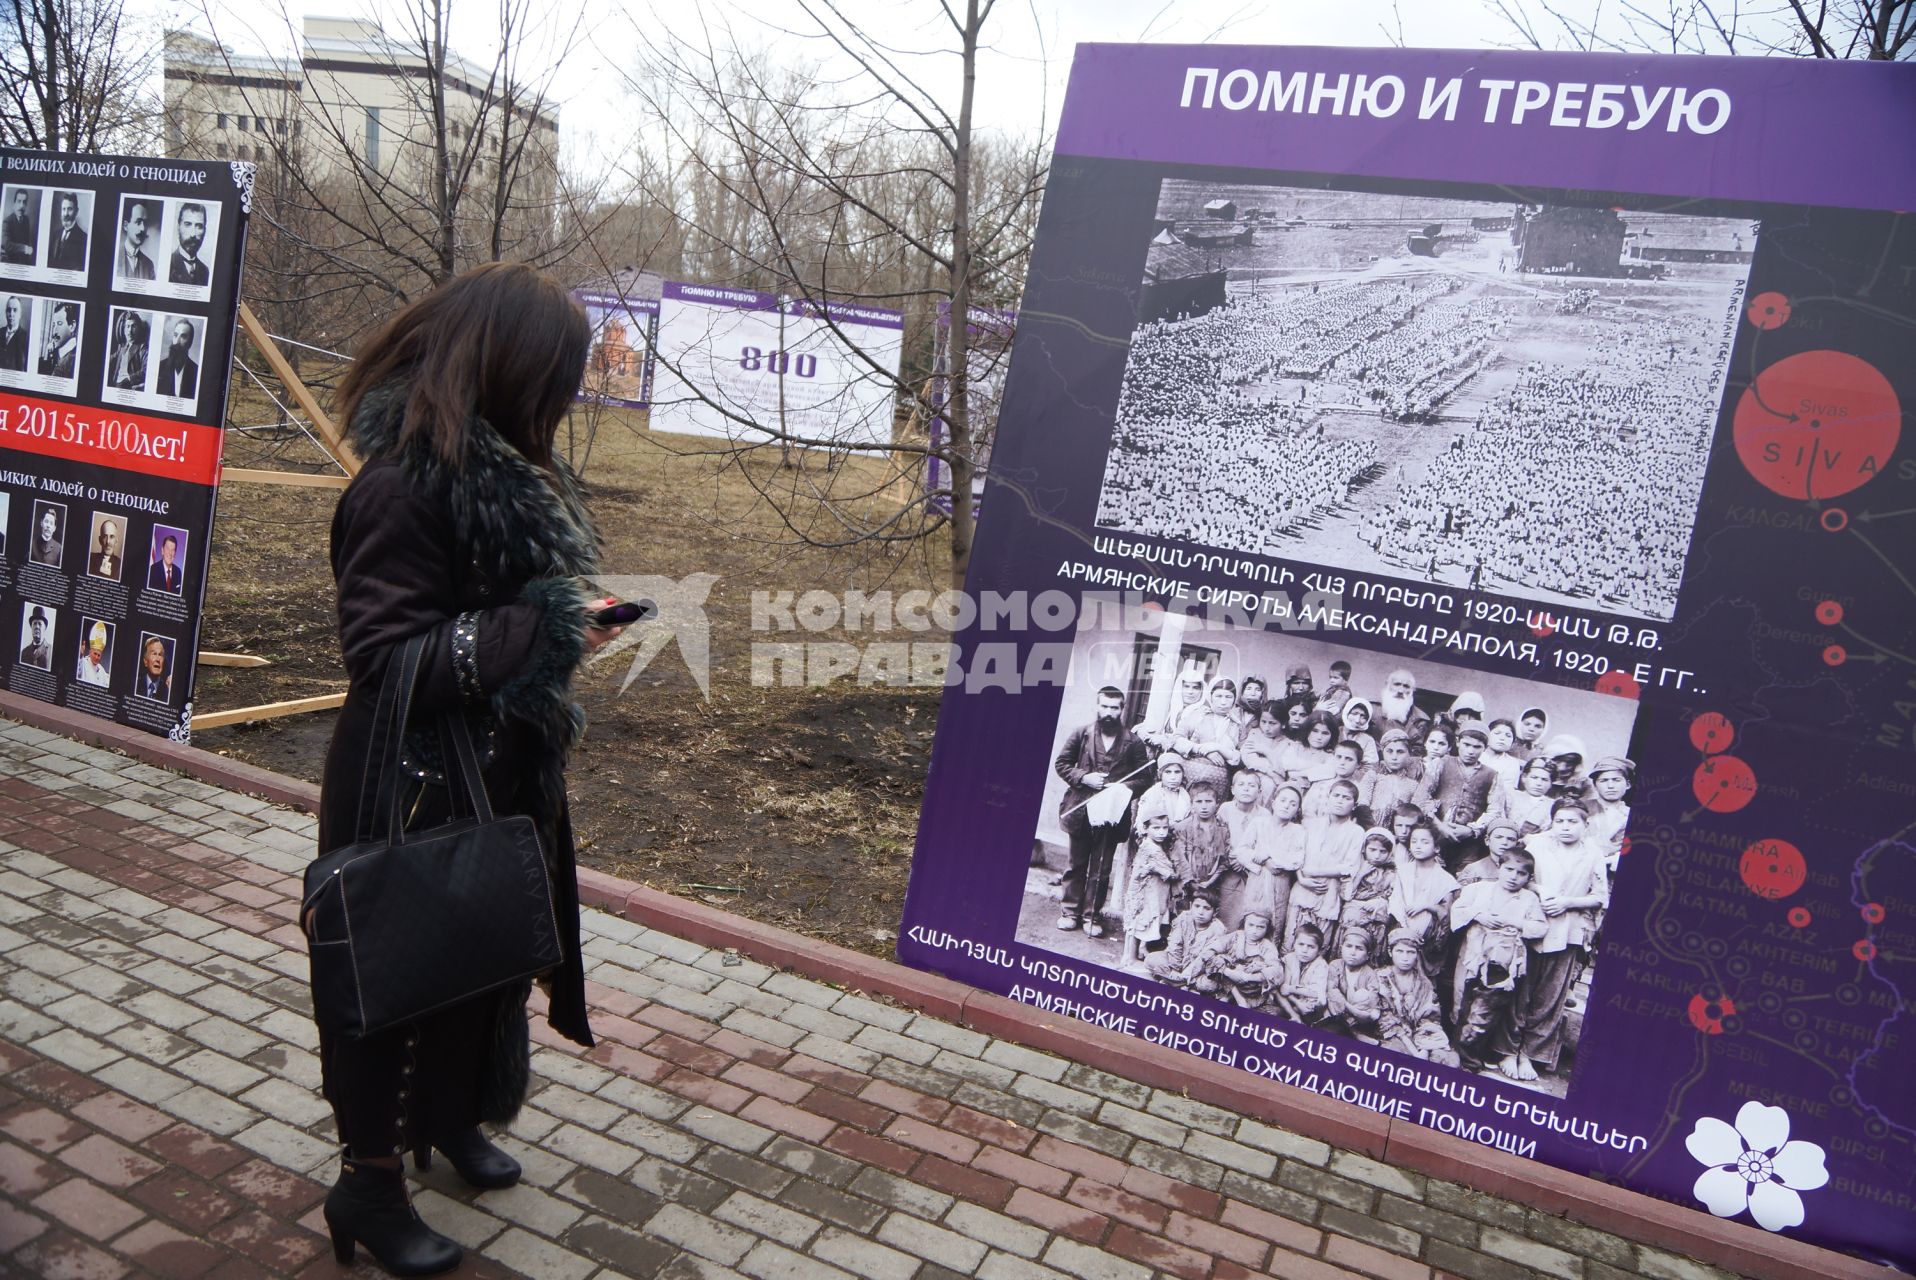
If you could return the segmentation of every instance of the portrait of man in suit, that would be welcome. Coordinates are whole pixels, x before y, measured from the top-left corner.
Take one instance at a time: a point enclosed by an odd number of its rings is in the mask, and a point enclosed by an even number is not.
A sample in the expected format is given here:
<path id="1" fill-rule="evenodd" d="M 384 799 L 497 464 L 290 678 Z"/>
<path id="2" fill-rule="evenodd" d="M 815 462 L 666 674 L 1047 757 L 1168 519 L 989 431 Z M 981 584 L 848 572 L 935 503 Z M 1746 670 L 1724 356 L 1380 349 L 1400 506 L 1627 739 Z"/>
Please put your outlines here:
<path id="1" fill-rule="evenodd" d="M 0 218 L 0 260 L 17 265 L 33 265 L 37 260 L 40 192 L 14 187 L 7 197 L 4 216 Z"/>
<path id="2" fill-rule="evenodd" d="M 196 396 L 199 365 L 191 356 L 197 332 L 193 323 L 185 318 L 173 317 L 167 327 L 168 343 L 166 356 L 160 364 L 154 389 L 156 394 L 191 399 Z"/>
<path id="3" fill-rule="evenodd" d="M 123 557 L 120 553 L 120 527 L 114 519 L 102 517 L 97 521 L 95 535 L 96 552 L 89 557 L 87 572 L 93 576 L 118 581 L 123 569 Z"/>
<path id="4" fill-rule="evenodd" d="M 42 502 L 35 505 L 34 535 L 31 541 L 29 558 L 34 563 L 53 568 L 59 568 L 63 560 L 63 527 L 64 509 L 57 504 Z"/>
<path id="5" fill-rule="evenodd" d="M 154 261 L 144 250 L 149 237 L 160 229 L 163 206 L 158 200 L 144 197 L 129 197 L 122 203 L 121 241 L 116 262 L 116 275 L 123 280 L 156 280 Z"/>
<path id="6" fill-rule="evenodd" d="M 17 372 L 25 372 L 28 366 L 29 354 L 29 304 L 27 299 L 15 295 L 7 297 L 4 307 L 4 328 L 0 328 L 0 369 Z"/>
<path id="7" fill-rule="evenodd" d="M 171 643 L 162 636 L 148 635 L 143 637 L 139 669 L 135 678 L 134 695 L 150 700 L 164 703 L 170 701 L 170 674 Z"/>
<path id="8" fill-rule="evenodd" d="M 147 373 L 149 321 L 146 314 L 131 310 L 116 309 L 113 313 L 107 371 L 107 382 L 110 387 L 123 390 L 144 391 Z"/>
<path id="9" fill-rule="evenodd" d="M 63 379 L 71 379 L 75 376 L 79 333 L 79 305 L 71 302 L 47 302 L 46 307 L 46 336 L 38 367 L 40 375 Z"/>
<path id="10" fill-rule="evenodd" d="M 29 603 L 25 608 L 25 621 L 26 641 L 20 652 L 19 663 L 50 672 L 52 647 L 51 640 L 52 622 L 48 614 L 40 605 Z"/>
<path id="11" fill-rule="evenodd" d="M 57 191 L 54 196 L 58 226 L 50 242 L 47 266 L 54 269 L 80 271 L 85 270 L 87 255 L 87 233 L 82 223 L 80 197 L 78 193 L 67 191 Z"/>
<path id="12" fill-rule="evenodd" d="M 150 563 L 147 587 L 180 595 L 183 589 L 183 570 L 178 563 L 180 540 L 174 533 L 155 530 L 158 541 L 156 553 Z"/>
<path id="13" fill-rule="evenodd" d="M 168 279 L 170 283 L 204 286 L 210 282 L 210 271 L 206 263 L 198 256 L 204 243 L 207 227 L 207 211 L 200 203 L 185 203 L 179 207 L 175 232 L 176 248 L 169 261 Z"/>

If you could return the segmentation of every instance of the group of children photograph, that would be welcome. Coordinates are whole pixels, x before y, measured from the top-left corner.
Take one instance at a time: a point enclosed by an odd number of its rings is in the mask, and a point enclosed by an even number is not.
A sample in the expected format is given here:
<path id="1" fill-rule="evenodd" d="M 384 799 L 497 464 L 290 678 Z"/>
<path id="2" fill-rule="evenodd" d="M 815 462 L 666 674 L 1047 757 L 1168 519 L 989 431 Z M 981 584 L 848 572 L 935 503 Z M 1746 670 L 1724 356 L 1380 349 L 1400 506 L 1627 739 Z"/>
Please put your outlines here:
<path id="1" fill-rule="evenodd" d="M 1143 977 L 1439 1062 L 1529 1082 L 1568 1075 L 1572 1005 L 1589 970 L 1625 836 L 1634 763 L 1552 727 L 1551 711 L 1530 703 L 1490 706 L 1479 692 L 1419 696 L 1416 672 L 1379 660 L 1376 699 L 1356 695 L 1349 661 L 1331 662 L 1322 685 L 1308 665 L 1290 665 L 1277 688 L 1257 673 L 1233 680 L 1185 657 L 1172 694 L 1135 720 L 1126 713 L 1138 690 L 1101 687 L 1093 723 L 1064 724 L 1053 770 L 1065 785 L 1056 813 L 1070 850 L 1066 870 L 1051 878 L 1064 905 L 1051 936 L 1024 939 L 1056 949 L 1075 930 L 1083 955 Z M 1623 748 L 1631 718 L 1610 712 L 1578 720 Z M 1486 677 L 1502 696 L 1537 687 Z M 1578 702 L 1602 696 L 1567 690 L 1560 697 Z"/>

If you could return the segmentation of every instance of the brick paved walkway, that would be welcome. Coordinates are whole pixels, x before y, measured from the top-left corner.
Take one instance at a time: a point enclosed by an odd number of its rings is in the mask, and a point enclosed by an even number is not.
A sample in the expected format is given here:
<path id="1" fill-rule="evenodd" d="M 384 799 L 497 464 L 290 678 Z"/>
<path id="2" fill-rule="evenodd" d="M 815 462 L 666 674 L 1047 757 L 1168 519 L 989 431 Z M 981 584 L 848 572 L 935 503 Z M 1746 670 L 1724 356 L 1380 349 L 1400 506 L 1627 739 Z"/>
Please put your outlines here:
<path id="1" fill-rule="evenodd" d="M 471 1193 L 442 1162 L 415 1184 L 421 1213 L 472 1250 L 462 1274 L 564 1280 L 861 1277 L 1109 1280 L 1370 1277 L 1374 1280 L 1657 1277 L 1692 1280 L 1727 1274 L 1538 1211 L 1399 1170 L 1235 1114 L 589 910 L 585 917 L 600 1047 L 583 1055 L 545 1035 L 534 1045 L 535 1095 L 502 1143 L 526 1165 L 525 1184 L 505 1192 Z M 0 1271 L 36 1277 L 337 1275 L 316 1208 L 335 1167 L 331 1115 L 319 1100 L 294 895 L 314 837 L 310 817 L 0 719 Z"/>

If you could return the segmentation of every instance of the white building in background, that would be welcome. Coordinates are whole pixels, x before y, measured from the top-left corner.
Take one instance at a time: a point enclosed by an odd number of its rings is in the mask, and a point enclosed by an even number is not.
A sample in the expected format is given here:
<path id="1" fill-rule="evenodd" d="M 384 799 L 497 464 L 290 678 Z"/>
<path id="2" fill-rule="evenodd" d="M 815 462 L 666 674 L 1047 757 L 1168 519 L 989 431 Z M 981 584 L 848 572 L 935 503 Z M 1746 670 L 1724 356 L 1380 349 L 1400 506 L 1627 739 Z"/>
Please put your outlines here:
<path id="1" fill-rule="evenodd" d="M 184 31 L 168 32 L 163 53 L 168 154 L 185 158 L 269 161 L 296 149 L 311 179 L 371 172 L 405 183 L 431 171 L 420 166 L 432 153 L 431 66 L 418 48 L 388 36 L 378 24 L 358 19 L 306 17 L 298 60 L 234 53 L 208 38 Z M 442 75 L 451 153 L 475 153 L 472 182 L 489 183 L 499 156 L 506 89 L 493 72 L 454 54 L 448 57 Z M 520 191 L 527 200 L 543 200 L 555 186 L 559 123 L 555 109 L 515 106 L 511 131 L 515 140 L 531 130 L 519 168 Z"/>

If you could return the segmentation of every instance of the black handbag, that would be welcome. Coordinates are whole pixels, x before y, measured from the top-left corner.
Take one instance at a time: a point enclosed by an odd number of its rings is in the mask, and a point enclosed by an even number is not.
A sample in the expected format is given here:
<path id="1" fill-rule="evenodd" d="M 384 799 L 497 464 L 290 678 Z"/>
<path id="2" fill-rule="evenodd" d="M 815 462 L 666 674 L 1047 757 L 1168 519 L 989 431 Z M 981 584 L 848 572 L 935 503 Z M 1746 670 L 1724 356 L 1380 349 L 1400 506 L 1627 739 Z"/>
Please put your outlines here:
<path id="1" fill-rule="evenodd" d="M 440 717 L 439 732 L 449 744 L 447 778 L 455 816 L 444 824 L 410 834 L 403 829 L 400 757 L 426 637 L 409 639 L 387 670 L 369 743 L 353 844 L 323 853 L 305 871 L 301 918 L 307 925 L 315 1018 L 324 1028 L 345 1038 L 358 1039 L 551 969 L 562 961 L 556 910 L 541 842 L 530 816 L 494 817 L 466 721 L 458 714 Z"/>

